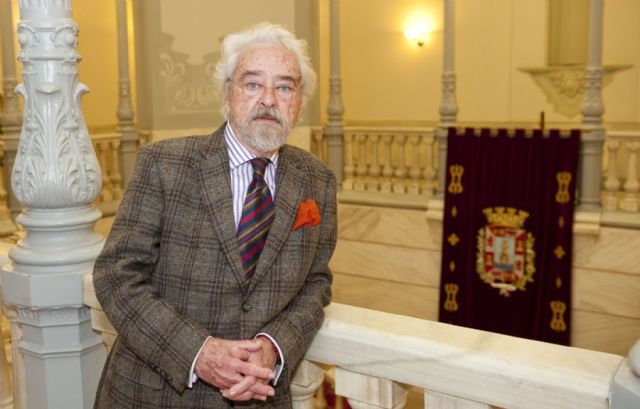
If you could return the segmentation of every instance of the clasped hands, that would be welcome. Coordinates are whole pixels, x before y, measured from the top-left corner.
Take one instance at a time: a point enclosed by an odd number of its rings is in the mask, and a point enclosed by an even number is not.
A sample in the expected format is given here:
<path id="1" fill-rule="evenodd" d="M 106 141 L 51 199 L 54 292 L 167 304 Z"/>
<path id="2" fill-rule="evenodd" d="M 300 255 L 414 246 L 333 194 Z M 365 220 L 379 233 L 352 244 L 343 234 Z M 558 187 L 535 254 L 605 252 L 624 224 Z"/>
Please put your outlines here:
<path id="1" fill-rule="evenodd" d="M 274 388 L 269 384 L 274 377 L 274 368 L 276 361 L 276 355 L 268 340 L 262 337 L 251 340 L 228 340 L 210 337 L 206 342 L 196 362 L 195 372 L 199 379 L 219 388 L 223 396 L 228 399 L 238 401 L 244 401 L 255 399 L 264 401 L 270 396 L 274 396 L 275 392 Z"/>

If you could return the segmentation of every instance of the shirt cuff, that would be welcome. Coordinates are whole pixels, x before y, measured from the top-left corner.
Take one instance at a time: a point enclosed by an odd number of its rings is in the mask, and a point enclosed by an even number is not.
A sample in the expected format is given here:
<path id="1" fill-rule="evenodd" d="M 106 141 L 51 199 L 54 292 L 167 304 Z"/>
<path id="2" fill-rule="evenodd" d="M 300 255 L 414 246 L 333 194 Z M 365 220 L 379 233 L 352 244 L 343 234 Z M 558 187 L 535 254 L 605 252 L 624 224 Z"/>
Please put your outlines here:
<path id="1" fill-rule="evenodd" d="M 198 377 L 195 373 L 195 365 L 198 358 L 207 342 L 211 337 L 210 336 L 205 339 L 205 340 L 194 359 L 192 363 L 187 381 L 187 387 L 191 389 L 196 382 L 197 382 L 199 378 Z"/>
<path id="2" fill-rule="evenodd" d="M 260 336 L 264 336 L 270 341 L 277 351 L 278 356 L 276 366 L 275 364 L 274 371 L 275 375 L 271 385 L 275 386 L 282 372 L 285 362 L 285 358 L 281 348 L 272 336 L 266 333 L 257 333 L 254 339 Z"/>

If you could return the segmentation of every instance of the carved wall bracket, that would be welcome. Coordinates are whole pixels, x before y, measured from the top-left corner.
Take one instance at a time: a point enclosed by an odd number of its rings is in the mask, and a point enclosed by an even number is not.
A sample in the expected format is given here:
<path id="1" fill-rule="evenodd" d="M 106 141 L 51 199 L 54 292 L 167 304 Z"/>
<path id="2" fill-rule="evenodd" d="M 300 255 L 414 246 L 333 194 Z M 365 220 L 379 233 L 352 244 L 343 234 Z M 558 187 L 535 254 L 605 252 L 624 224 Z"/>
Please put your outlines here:
<path id="1" fill-rule="evenodd" d="M 567 117 L 573 117 L 580 114 L 585 94 L 586 74 L 586 67 L 583 65 L 565 65 L 561 66 L 535 67 L 521 67 L 519 70 L 530 75 L 538 86 L 545 94 L 549 103 L 553 104 L 555 112 L 559 113 Z M 613 81 L 615 74 L 632 67 L 632 65 L 609 65 L 602 67 L 603 72 L 602 81 L 603 87 L 609 84 Z"/>

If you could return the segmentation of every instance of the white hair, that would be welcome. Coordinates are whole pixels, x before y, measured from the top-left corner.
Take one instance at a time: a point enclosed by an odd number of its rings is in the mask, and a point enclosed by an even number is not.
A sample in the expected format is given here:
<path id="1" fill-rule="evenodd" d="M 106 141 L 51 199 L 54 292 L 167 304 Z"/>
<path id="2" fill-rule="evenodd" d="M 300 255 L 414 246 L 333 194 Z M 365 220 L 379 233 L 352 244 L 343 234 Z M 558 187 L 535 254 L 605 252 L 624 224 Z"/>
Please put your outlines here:
<path id="1" fill-rule="evenodd" d="M 237 66 L 239 56 L 244 50 L 253 45 L 261 43 L 277 44 L 294 54 L 300 68 L 301 76 L 302 106 L 313 96 L 316 87 L 317 77 L 312 67 L 307 51 L 307 44 L 305 40 L 297 39 L 292 33 L 281 26 L 267 22 L 262 22 L 240 32 L 226 36 L 222 42 L 220 59 L 216 66 L 215 79 L 221 96 L 225 95 L 232 76 Z M 223 108 L 223 113 L 226 119 L 227 114 Z"/>

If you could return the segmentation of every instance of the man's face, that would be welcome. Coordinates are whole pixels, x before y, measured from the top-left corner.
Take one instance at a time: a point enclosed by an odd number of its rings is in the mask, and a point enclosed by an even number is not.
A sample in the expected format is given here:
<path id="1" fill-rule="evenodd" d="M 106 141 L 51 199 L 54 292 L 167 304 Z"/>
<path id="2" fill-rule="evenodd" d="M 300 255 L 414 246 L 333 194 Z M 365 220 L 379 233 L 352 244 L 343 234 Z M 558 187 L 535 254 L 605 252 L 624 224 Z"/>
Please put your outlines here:
<path id="1" fill-rule="evenodd" d="M 286 141 L 287 137 L 297 120 L 301 109 L 300 68 L 294 55 L 280 46 L 271 44 L 257 44 L 246 49 L 240 54 L 237 65 L 225 94 L 225 109 L 232 127 L 239 140 L 255 154 L 268 154 L 280 148 Z"/>

